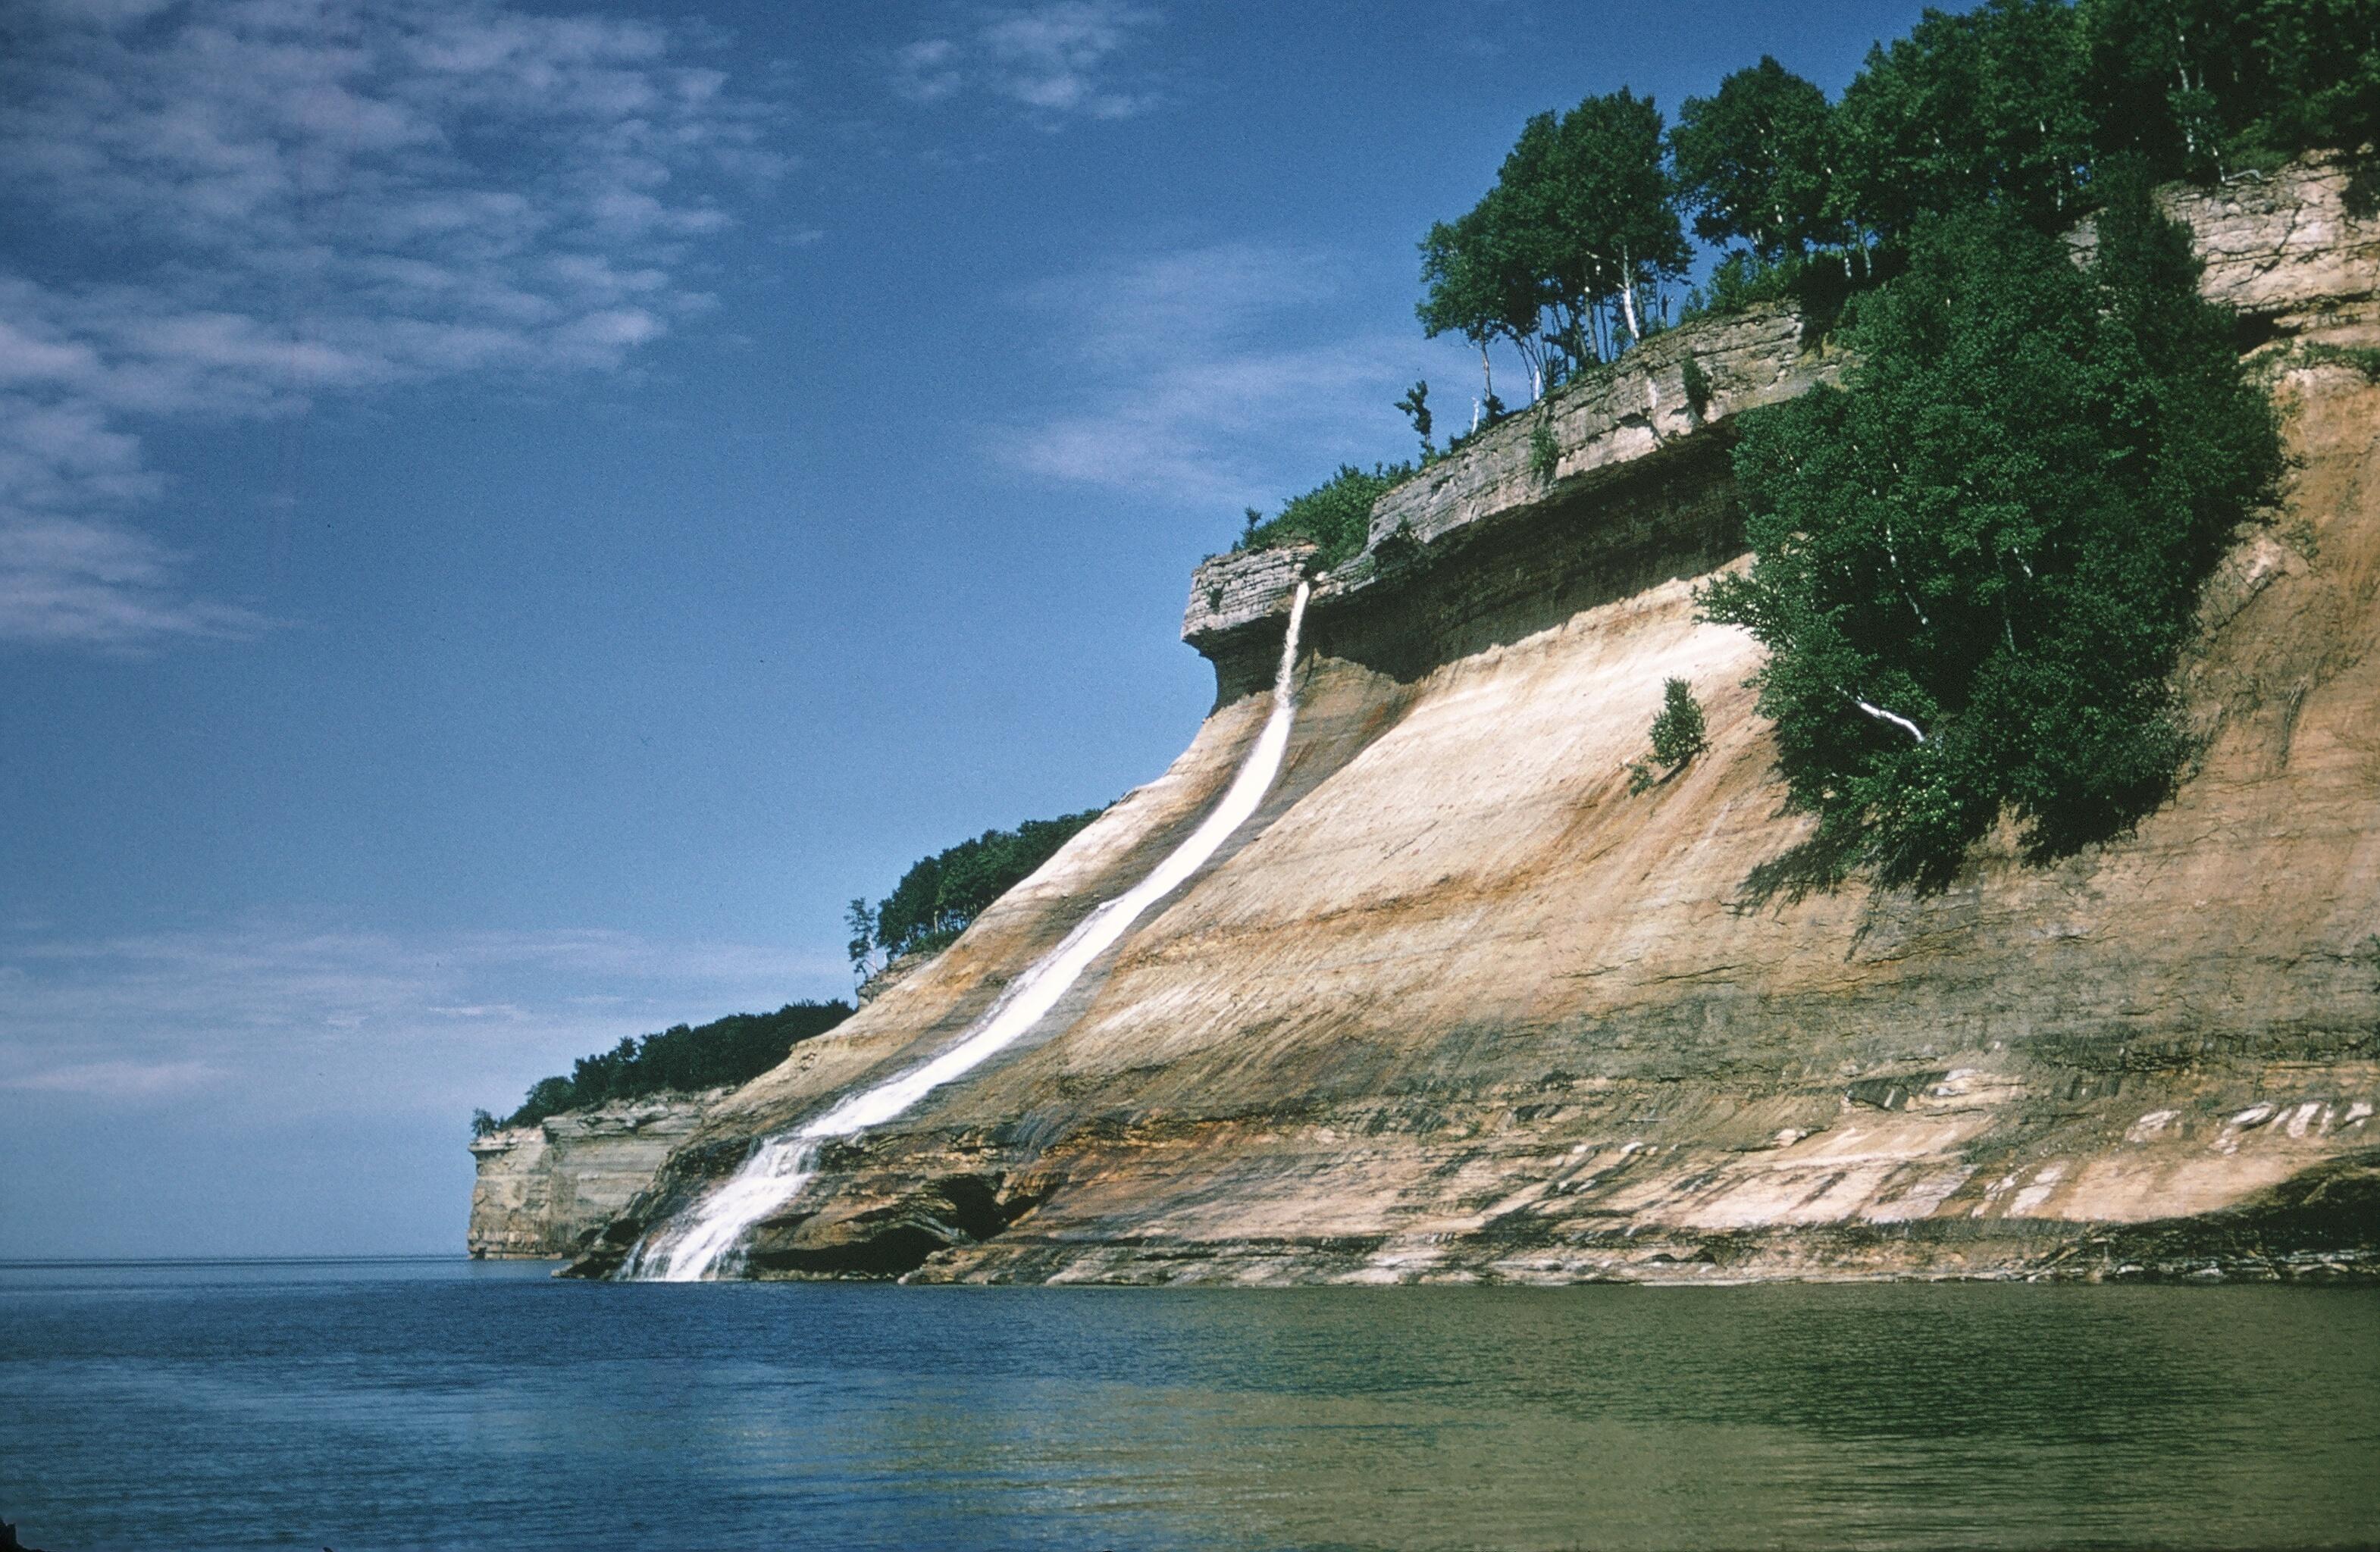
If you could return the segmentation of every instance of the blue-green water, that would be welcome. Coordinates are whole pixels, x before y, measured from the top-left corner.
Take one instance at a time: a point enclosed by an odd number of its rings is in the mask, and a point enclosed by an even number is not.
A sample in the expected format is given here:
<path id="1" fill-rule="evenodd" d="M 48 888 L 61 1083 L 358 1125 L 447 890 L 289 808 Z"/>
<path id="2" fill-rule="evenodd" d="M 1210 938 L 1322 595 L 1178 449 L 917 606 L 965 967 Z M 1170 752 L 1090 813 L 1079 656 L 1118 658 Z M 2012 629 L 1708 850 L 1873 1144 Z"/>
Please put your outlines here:
<path id="1" fill-rule="evenodd" d="M 2369 1544 L 2380 1539 L 2380 1291 L 1866 1285 L 1706 1289 L 1176 1291 L 909 1289 L 869 1285 L 593 1285 L 549 1280 L 546 1267 L 443 1263 L 0 1269 L 0 1513 L 48 1552 L 151 1547 L 372 1547 L 2216 1546 Z"/>

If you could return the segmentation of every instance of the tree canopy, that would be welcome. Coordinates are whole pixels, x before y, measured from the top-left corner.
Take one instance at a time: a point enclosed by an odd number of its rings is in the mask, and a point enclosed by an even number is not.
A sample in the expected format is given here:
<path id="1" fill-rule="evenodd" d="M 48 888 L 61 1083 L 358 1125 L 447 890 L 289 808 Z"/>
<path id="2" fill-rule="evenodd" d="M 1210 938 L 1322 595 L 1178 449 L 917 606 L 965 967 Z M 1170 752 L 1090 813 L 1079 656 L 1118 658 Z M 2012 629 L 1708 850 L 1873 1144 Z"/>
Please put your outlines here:
<path id="1" fill-rule="evenodd" d="M 1687 98 L 1669 139 L 1679 198 L 1694 213 L 1694 236 L 1716 244 L 1741 239 L 1759 260 L 1774 262 L 1844 240 L 1843 223 L 1830 209 L 1835 131 L 1832 108 L 1819 88 L 1765 55 L 1757 65 L 1726 76 L 1713 98 Z"/>
<path id="2" fill-rule="evenodd" d="M 2082 57 L 2075 14 L 2062 0 L 1994 0 L 1961 15 L 1928 10 L 1907 37 L 1873 49 L 1837 109 L 1838 170 L 1830 208 L 1858 232 L 1898 240 L 1924 215 L 1991 200 L 2046 228 L 2070 219 L 2081 211 L 2094 139 L 2082 84 Z"/>
<path id="3" fill-rule="evenodd" d="M 851 953 L 855 968 L 865 971 L 879 952 L 887 960 L 909 952 L 940 949 L 957 938 L 988 905 L 1038 867 L 1062 846 L 1104 811 L 1103 806 L 1046 819 L 1022 821 L 1014 831 L 994 829 L 917 861 L 872 911 L 862 900 L 853 902 Z"/>
<path id="4" fill-rule="evenodd" d="M 1682 275 L 1690 258 L 1663 160 L 1663 121 L 1655 103 L 1623 90 L 1587 98 L 1563 115 L 1539 114 L 1527 121 L 1488 194 L 1457 222 L 1435 224 L 1422 241 L 1424 297 L 1415 309 L 1428 337 L 1456 332 L 1482 349 L 1498 339 L 1513 346 L 1530 373 L 1532 394 L 1542 393 L 1579 367 L 1617 352 L 1620 329 L 1632 344 L 1660 321 L 1654 299 L 1664 283 Z"/>
<path id="5" fill-rule="evenodd" d="M 2082 0 L 2077 9 L 2088 110 L 2102 151 L 2137 152 L 2158 176 L 2206 178 L 2259 166 L 2311 148 L 2333 148 L 2355 156 L 2380 139 L 2380 0 Z M 2359 183 L 2371 184 L 2371 161 L 2360 156 Z"/>
<path id="6" fill-rule="evenodd" d="M 1818 817 L 1817 849 L 1845 864 L 1872 864 L 1886 881 L 1939 885 L 2005 809 L 2018 816 L 2034 855 L 2053 856 L 2122 831 L 2166 795 L 2185 750 L 2168 681 L 2200 583 L 2233 527 L 2272 491 L 2281 463 L 2271 409 L 2237 358 L 2228 314 L 2199 298 L 2186 235 L 2156 213 L 2142 176 L 2111 177 L 2095 257 L 2086 270 L 2004 201 L 1912 221 L 1906 273 L 1857 301 L 1848 332 L 1855 367 L 1843 389 L 1821 389 L 1747 418 L 1736 460 L 1755 565 L 1703 593 L 1708 617 L 1748 627 L 1770 651 L 1757 680 L 1792 806 Z"/>

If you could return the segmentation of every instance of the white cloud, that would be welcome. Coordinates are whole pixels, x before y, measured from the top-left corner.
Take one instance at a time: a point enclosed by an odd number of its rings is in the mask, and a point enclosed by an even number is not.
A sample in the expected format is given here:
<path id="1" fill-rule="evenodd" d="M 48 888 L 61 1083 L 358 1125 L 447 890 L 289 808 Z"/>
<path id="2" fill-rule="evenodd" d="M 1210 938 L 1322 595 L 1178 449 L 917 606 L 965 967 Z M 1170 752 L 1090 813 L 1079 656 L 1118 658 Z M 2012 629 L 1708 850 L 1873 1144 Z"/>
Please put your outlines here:
<path id="1" fill-rule="evenodd" d="M 18 641 L 129 651 L 169 637 L 239 638 L 254 635 L 269 623 L 247 608 L 188 597 L 178 582 L 180 558 L 133 530 L 101 522 L 35 514 L 0 522 L 0 616 L 8 636 Z"/>
<path id="2" fill-rule="evenodd" d="M 0 221 L 95 256 L 72 275 L 0 268 L 0 640 L 132 649 L 178 637 L 241 635 L 263 624 L 254 613 L 191 596 L 182 557 L 138 533 L 142 507 L 172 493 L 140 441 L 153 423 L 285 416 L 321 398 L 461 375 L 614 371 L 710 300 L 683 283 L 698 243 L 735 224 L 710 188 L 771 178 L 788 163 L 770 143 L 771 120 L 682 36 L 644 21 L 518 11 L 492 0 L 266 0 L 194 8 L 127 0 L 48 0 L 13 29 L 0 74 Z"/>
<path id="3" fill-rule="evenodd" d="M 1026 427 L 1003 429 L 992 441 L 1000 454 L 1032 474 L 1234 514 L 1245 504 L 1269 508 L 1344 461 L 1370 463 L 1399 445 L 1391 403 L 1421 355 L 1410 334 L 1339 325 L 1336 310 L 1353 287 L 1339 264 L 1327 254 L 1256 244 L 1224 243 L 1157 255 L 1044 282 L 1023 299 L 1043 317 L 1079 393 L 1078 407 Z"/>
<path id="4" fill-rule="evenodd" d="M 917 103 L 938 103 L 971 89 L 1024 107 L 1042 124 L 1053 126 L 1070 116 L 1116 120 L 1146 112 L 1160 101 L 1153 91 L 1125 90 L 1113 78 L 1121 58 L 1159 18 L 1155 11 L 1114 0 L 1051 0 L 1048 3 L 993 11 L 962 36 L 922 39 L 894 53 L 892 81 L 896 93 Z"/>
<path id="5" fill-rule="evenodd" d="M 960 90 L 964 79 L 959 67 L 962 55 L 959 46 L 948 39 L 930 39 L 918 42 L 895 52 L 893 83 L 896 92 L 915 103 L 933 103 L 953 95 Z"/>

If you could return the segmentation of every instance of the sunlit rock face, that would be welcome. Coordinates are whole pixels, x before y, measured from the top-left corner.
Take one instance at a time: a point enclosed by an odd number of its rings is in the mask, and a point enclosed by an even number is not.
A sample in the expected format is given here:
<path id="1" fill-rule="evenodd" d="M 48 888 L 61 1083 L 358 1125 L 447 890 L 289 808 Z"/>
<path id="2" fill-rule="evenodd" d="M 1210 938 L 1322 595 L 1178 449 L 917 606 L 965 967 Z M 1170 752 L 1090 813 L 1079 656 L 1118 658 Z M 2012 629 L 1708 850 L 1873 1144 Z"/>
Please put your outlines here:
<path id="1" fill-rule="evenodd" d="M 816 1178 L 751 1238 L 757 1275 L 1253 1282 L 1892 1276 L 2369 1275 L 2380 1258 L 2380 390 L 2351 365 L 2308 362 L 2304 342 L 2380 346 L 2380 240 L 2341 208 L 2341 176 L 2317 167 L 2176 202 L 2212 256 L 2208 289 L 2243 306 L 2295 458 L 2285 512 L 2242 537 L 2208 588 L 2183 687 L 2204 749 L 2177 799 L 2126 840 L 2044 870 L 2020 863 L 2004 837 L 1941 894 L 1764 888 L 1765 870 L 1800 842 L 1746 681 L 1759 656 L 1743 634 L 1696 621 L 1693 584 L 1742 552 L 1727 457 L 1734 412 L 1818 382 L 1838 367 L 1781 312 L 1677 330 L 1552 406 L 1559 464 L 1532 469 L 1524 418 L 1382 500 L 1366 552 L 1316 580 L 1288 763 L 1265 806 L 1208 867 L 1094 967 L 1032 1037 L 893 1122 L 820 1152 Z M 776 1132 L 938 1051 L 1096 903 L 1128 887 L 1216 802 L 1262 721 L 1287 592 L 1309 562 L 1274 555 L 1212 561 L 1194 585 L 1184 634 L 1218 664 L 1219 704 L 1180 760 L 1088 829 L 940 957 L 711 1110 L 580 1265 L 599 1274 Z M 1712 747 L 1672 780 L 1633 795 L 1627 776 L 1670 675 L 1690 679 L 1707 714 Z M 1683 402 L 1690 357 L 1710 393 Z"/>
<path id="2" fill-rule="evenodd" d="M 716 1090 L 696 1095 L 663 1095 L 557 1114 L 533 1125 L 504 1129 L 470 1144 L 477 1169 L 467 1242 L 473 1257 L 550 1257 L 565 1255 L 584 1237 L 605 1224 L 651 1184 L 669 1153 L 692 1133 L 705 1108 L 725 1092 Z"/>

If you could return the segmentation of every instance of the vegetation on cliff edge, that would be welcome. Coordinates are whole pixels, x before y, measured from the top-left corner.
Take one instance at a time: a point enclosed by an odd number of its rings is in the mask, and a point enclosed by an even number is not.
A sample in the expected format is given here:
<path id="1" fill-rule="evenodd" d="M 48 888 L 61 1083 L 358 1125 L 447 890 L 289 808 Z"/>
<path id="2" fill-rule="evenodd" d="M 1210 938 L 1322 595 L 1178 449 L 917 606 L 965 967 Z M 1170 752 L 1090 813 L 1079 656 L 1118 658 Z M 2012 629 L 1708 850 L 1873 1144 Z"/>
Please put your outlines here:
<path id="1" fill-rule="evenodd" d="M 483 1109 L 473 1112 L 473 1135 L 482 1137 L 503 1128 L 528 1125 L 563 1111 L 665 1091 L 693 1091 L 747 1082 L 782 1062 L 795 1044 L 831 1030 L 855 1011 L 848 1002 L 834 1000 L 791 1002 L 771 1014 L 735 1014 L 699 1026 L 678 1025 L 640 1038 L 625 1038 L 608 1051 L 578 1059 L 570 1074 L 549 1076 L 534 1084 L 520 1107 L 501 1120 Z"/>
<path id="2" fill-rule="evenodd" d="M 1735 458 L 1755 565 L 1712 583 L 1701 595 L 1708 618 L 1748 627 L 1771 654 L 1757 679 L 1792 806 L 1818 818 L 1813 853 L 1839 867 L 1869 864 L 1885 882 L 1939 886 L 2006 810 L 2019 818 L 2030 854 L 2050 858 L 2123 831 L 2167 796 L 2186 752 L 2168 675 L 2190 629 L 2199 586 L 2235 527 L 2273 492 L 2282 464 L 2273 412 L 2237 356 L 2230 313 L 2200 298 L 2187 234 L 2155 212 L 2143 175 L 2107 174 L 2096 251 L 2086 269 L 2012 203 L 1988 202 L 1912 224 L 1906 273 L 1857 301 L 1847 325 L 1855 367 L 1842 389 L 1823 388 L 1746 418 Z"/>
<path id="3" fill-rule="evenodd" d="M 1684 297 L 1684 317 L 1789 299 L 1824 325 L 1856 294 L 1897 274 L 1923 225 L 1984 205 L 2044 234 L 2063 230 L 2104 202 L 2112 157 L 2167 179 L 2252 176 L 2308 149 L 2338 148 L 2356 163 L 2351 197 L 2368 205 L 2380 188 L 2380 0 L 1991 0 L 1964 13 L 1928 10 L 1906 36 L 1874 47 L 1839 100 L 1767 57 L 1723 78 L 1711 96 L 1687 98 L 1669 126 L 1652 100 L 1621 90 L 1528 119 L 1488 189 L 1467 213 L 1434 224 L 1420 242 L 1422 297 L 1415 310 L 1427 336 L 1456 333 L 1478 350 L 1483 393 L 1470 421 L 1475 431 L 1504 413 L 1493 379 L 1495 350 L 1517 357 L 1534 397 L 1620 354 L 1669 321 L 1668 290 L 1688 269 L 1684 227 L 1721 250 L 1706 282 Z M 1359 548 L 1369 511 L 1317 524 L 1284 512 L 1251 525 L 1242 548 L 1318 541 L 1332 564 Z M 1344 469 L 1299 503 L 1350 495 Z M 1426 465 L 1438 455 L 1418 416 Z"/>
<path id="4" fill-rule="evenodd" d="M 1345 464 L 1330 479 L 1314 490 L 1285 502 L 1280 513 L 1268 520 L 1252 509 L 1247 515 L 1247 527 L 1237 548 L 1246 550 L 1281 548 L 1303 542 L 1318 546 L 1318 563 L 1327 568 L 1358 552 L 1366 542 L 1371 508 L 1380 495 L 1415 472 L 1411 464 L 1377 465 L 1369 471 Z"/>

